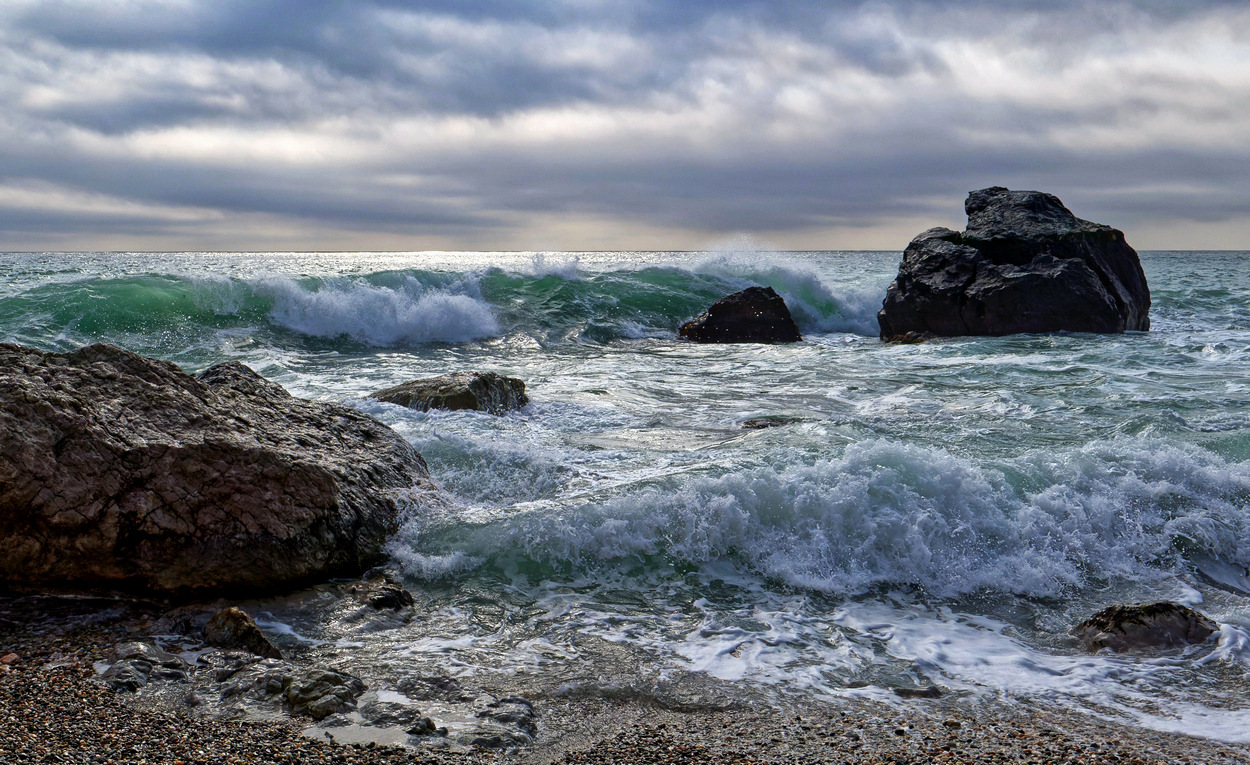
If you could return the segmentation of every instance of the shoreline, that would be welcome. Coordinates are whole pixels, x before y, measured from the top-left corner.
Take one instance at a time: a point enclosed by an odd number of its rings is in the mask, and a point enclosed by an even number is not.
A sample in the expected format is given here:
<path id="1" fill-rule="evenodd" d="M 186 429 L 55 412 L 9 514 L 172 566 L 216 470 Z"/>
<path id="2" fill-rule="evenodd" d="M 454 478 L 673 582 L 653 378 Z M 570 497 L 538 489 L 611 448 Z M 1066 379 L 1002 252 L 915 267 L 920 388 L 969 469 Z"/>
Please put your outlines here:
<path id="1" fill-rule="evenodd" d="M 0 762 L 363 763 L 492 763 L 586 765 L 614 763 L 966 763 L 1250 763 L 1250 746 L 1136 728 L 1034 703 L 953 696 L 887 705 L 872 701 L 814 702 L 805 708 L 784 710 L 738 707 L 715 710 L 678 710 L 621 698 L 538 698 L 539 734 L 534 744 L 518 749 L 470 749 L 464 752 L 342 744 L 305 737 L 306 718 L 260 721 L 212 719 L 190 709 L 166 710 L 142 708 L 97 680 L 93 666 L 116 643 L 134 637 L 141 627 L 124 612 L 96 612 L 84 623 L 19 623 L 0 612 L 0 657 L 14 652 L 19 658 L 0 667 Z"/>

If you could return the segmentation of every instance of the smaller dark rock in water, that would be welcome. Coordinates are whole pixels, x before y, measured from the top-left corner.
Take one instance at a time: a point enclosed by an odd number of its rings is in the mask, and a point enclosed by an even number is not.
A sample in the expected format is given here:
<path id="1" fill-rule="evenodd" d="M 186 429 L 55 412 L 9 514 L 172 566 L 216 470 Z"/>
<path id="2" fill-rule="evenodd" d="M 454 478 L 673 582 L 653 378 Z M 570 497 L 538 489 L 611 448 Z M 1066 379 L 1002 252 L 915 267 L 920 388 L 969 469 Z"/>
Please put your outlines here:
<path id="1" fill-rule="evenodd" d="M 759 418 L 746 420 L 741 423 L 741 427 L 746 430 L 758 430 L 772 428 L 800 422 L 799 418 L 789 417 L 775 417 L 773 418 Z"/>
<path id="2" fill-rule="evenodd" d="M 370 395 L 371 398 L 423 411 L 432 409 L 453 410 L 475 410 L 498 414 L 521 409 L 530 402 L 523 381 L 491 372 L 459 372 L 437 377 L 411 381 Z"/>
<path id="3" fill-rule="evenodd" d="M 1219 629 L 1217 624 L 1193 609 L 1172 602 L 1159 602 L 1151 604 L 1115 605 L 1103 609 L 1073 628 L 1072 634 L 1081 640 L 1087 650 L 1096 651 L 1107 648 L 1117 652 L 1131 651 L 1147 648 L 1162 648 L 1201 643 Z"/>
<path id="4" fill-rule="evenodd" d="M 429 717 L 421 717 L 412 725 L 406 729 L 407 733 L 417 736 L 448 736 L 448 731 L 446 727 L 440 727 Z"/>
<path id="5" fill-rule="evenodd" d="M 400 585 L 388 583 L 384 585 L 373 595 L 367 600 L 370 606 L 379 610 L 399 610 L 403 608 L 413 606 L 415 602 L 413 596 Z"/>
<path id="6" fill-rule="evenodd" d="M 941 698 L 943 695 L 941 689 L 936 686 L 928 686 L 920 688 L 908 688 L 898 687 L 893 689 L 894 694 L 902 698 L 910 699 L 929 698 Z"/>
<path id="7" fill-rule="evenodd" d="M 783 299 L 770 287 L 751 287 L 717 301 L 702 314 L 681 326 L 679 336 L 683 339 L 701 343 L 784 343 L 801 341 L 802 337 Z"/>
<path id="8" fill-rule="evenodd" d="M 277 659 L 283 658 L 281 652 L 264 635 L 255 622 L 247 613 L 236 607 L 227 607 L 218 611 L 204 628 L 204 637 L 208 644 L 224 648 L 237 648 L 246 650 L 258 656 Z"/>

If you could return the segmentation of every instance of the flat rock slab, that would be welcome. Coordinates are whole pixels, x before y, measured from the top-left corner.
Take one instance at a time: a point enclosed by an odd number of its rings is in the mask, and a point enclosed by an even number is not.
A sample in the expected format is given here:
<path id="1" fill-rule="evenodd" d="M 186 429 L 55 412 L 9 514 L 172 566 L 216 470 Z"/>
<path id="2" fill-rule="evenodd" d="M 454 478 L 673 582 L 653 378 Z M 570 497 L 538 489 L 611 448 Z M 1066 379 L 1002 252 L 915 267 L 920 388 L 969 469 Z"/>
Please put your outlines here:
<path id="1" fill-rule="evenodd" d="M 523 381 L 491 372 L 458 372 L 431 378 L 415 380 L 371 394 L 371 398 L 422 411 L 434 409 L 447 410 L 473 410 L 499 414 L 521 409 L 530 402 Z"/>
<path id="2" fill-rule="evenodd" d="M 701 343 L 780 343 L 799 342 L 802 337 L 783 298 L 770 287 L 750 287 L 719 300 L 696 318 L 682 325 L 679 330 L 679 338 Z"/>
<path id="3" fill-rule="evenodd" d="M 5 343 L 0 346 L 0 550 L 0 583 L 29 587 L 114 588 L 175 595 L 270 593 L 330 577 L 355 575 L 383 557 L 383 545 L 399 525 L 401 507 L 413 490 L 430 487 L 425 462 L 407 441 L 378 421 L 346 406 L 298 399 L 239 363 L 217 365 L 194 377 L 169 364 L 102 343 L 62 355 Z"/>
<path id="4" fill-rule="evenodd" d="M 929 336 L 1002 335 L 1017 333 L 1078 332 L 1112 333 L 1149 330 L 1150 293 L 1140 261 L 1119 230 L 1077 218 L 1053 195 L 1035 191 L 1012 191 L 998 186 L 971 192 L 965 204 L 969 227 L 962 233 L 939 227 L 921 233 L 907 247 L 895 281 L 889 286 L 878 317 L 882 340 L 913 340 Z"/>

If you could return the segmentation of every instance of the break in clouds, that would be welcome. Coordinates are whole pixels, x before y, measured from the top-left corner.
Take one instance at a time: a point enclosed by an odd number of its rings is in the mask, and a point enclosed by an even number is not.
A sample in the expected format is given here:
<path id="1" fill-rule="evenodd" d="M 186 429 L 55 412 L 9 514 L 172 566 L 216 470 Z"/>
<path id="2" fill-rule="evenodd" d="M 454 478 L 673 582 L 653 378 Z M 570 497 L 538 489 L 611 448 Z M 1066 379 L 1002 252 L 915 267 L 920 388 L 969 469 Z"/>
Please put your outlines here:
<path id="1" fill-rule="evenodd" d="M 1081 216 L 1120 226 L 1139 247 L 1245 247 L 1250 236 L 1250 10 L 1241 2 L 816 2 L 557 0 L 547 2 L 252 0 L 15 0 L 0 10 L 0 249 L 428 249 L 700 248 L 740 231 L 776 246 L 802 248 L 900 247 L 929 224 L 962 227 L 961 201 L 968 189 L 995 184 L 1053 191 Z"/>

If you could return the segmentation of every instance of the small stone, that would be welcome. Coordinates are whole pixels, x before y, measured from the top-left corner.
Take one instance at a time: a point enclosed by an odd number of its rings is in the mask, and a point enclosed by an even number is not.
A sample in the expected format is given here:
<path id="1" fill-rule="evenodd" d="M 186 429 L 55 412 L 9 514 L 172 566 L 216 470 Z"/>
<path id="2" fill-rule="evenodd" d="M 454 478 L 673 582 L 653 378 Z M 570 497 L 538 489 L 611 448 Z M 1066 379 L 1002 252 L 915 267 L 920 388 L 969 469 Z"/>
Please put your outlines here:
<path id="1" fill-rule="evenodd" d="M 0 658 L 0 664 L 7 665 L 11 665 L 18 661 L 20 657 L 15 653 L 8 653 L 1 657 Z"/>

